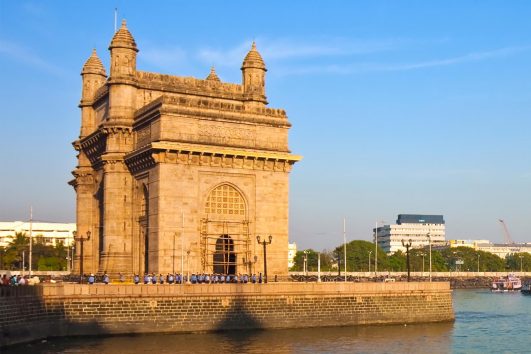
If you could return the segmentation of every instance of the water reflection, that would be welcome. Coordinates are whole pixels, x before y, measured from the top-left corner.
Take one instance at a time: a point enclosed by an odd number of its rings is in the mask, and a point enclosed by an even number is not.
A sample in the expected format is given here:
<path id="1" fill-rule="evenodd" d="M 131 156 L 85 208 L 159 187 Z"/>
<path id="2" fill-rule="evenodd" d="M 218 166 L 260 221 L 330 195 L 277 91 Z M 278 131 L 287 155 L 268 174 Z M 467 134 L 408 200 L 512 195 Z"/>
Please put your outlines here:
<path id="1" fill-rule="evenodd" d="M 453 324 L 445 323 L 434 324 L 399 326 L 378 326 L 356 327 L 320 328 L 256 331 L 238 331 L 198 334 L 164 334 L 133 336 L 54 339 L 41 343 L 12 348 L 9 353 L 85 353 L 145 353 L 150 352 L 159 354 L 168 353 L 309 353 L 410 353 L 429 348 L 429 353 L 447 353 L 451 351 L 451 335 Z"/>

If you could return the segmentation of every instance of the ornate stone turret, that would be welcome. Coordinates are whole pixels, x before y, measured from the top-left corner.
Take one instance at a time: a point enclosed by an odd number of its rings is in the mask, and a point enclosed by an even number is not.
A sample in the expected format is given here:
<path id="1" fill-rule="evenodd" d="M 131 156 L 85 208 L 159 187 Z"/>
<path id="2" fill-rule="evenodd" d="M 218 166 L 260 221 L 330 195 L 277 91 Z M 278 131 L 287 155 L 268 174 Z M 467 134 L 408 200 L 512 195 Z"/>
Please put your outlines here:
<path id="1" fill-rule="evenodd" d="M 107 78 L 105 69 L 100 59 L 97 54 L 95 48 L 91 55 L 85 63 L 81 72 L 82 80 L 82 96 L 79 107 L 82 109 L 82 120 L 80 134 L 81 139 L 93 132 L 95 128 L 94 116 L 94 112 L 92 108 L 92 102 L 95 93 L 100 87 L 104 85 Z"/>
<path id="2" fill-rule="evenodd" d="M 244 60 L 241 68 L 244 93 L 248 102 L 254 105 L 263 105 L 267 104 L 265 93 L 265 73 L 267 70 L 263 60 L 260 54 L 256 49 L 256 45 L 253 41 L 251 50 L 249 51 Z"/>
<path id="3" fill-rule="evenodd" d="M 109 126 L 132 127 L 135 109 L 136 89 L 136 56 L 138 51 L 135 40 L 127 28 L 125 19 L 123 20 L 121 28 L 115 33 L 109 47 L 111 58 L 111 65 L 109 83 L 109 102 L 110 100 L 109 118 L 105 125 Z"/>
<path id="4" fill-rule="evenodd" d="M 132 235 L 132 212 L 130 204 L 133 200 L 132 191 L 133 179 L 124 163 L 124 156 L 133 149 L 133 128 L 134 116 L 136 109 L 137 82 L 136 73 L 136 57 L 138 50 L 134 39 L 128 29 L 124 20 L 120 29 L 115 33 L 110 45 L 111 63 L 110 77 L 108 81 L 109 90 L 108 99 L 108 118 L 102 123 L 102 132 L 105 136 L 105 149 L 101 156 L 103 175 L 102 188 L 102 199 L 105 203 L 105 210 L 101 215 L 103 233 L 99 235 L 98 244 L 100 259 L 98 272 L 102 273 L 106 271 L 112 274 L 124 273 L 132 268 L 132 241 L 130 236 L 126 237 L 123 235 Z"/>
<path id="5" fill-rule="evenodd" d="M 123 19 L 121 28 L 116 32 L 109 47 L 111 54 L 111 68 L 110 73 L 111 79 L 120 78 L 134 78 L 136 70 L 136 55 L 138 51 L 135 40 L 127 28 L 125 19 L 124 21 Z"/>

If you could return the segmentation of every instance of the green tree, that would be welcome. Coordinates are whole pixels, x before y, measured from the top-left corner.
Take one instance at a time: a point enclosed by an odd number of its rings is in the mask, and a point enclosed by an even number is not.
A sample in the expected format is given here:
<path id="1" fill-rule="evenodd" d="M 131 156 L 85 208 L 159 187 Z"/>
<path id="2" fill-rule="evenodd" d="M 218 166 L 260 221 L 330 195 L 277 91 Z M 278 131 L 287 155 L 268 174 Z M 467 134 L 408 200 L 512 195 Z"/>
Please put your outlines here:
<path id="1" fill-rule="evenodd" d="M 503 271 L 505 268 L 505 264 L 504 260 L 494 254 L 487 252 L 475 250 L 471 247 L 460 247 L 450 248 L 440 251 L 445 260 L 447 267 L 446 271 L 477 271 L 478 265 L 478 254 L 479 256 L 479 268 L 481 272 L 486 271 L 492 272 Z M 458 260 L 464 263 L 461 265 L 455 264 Z"/>
<path id="2" fill-rule="evenodd" d="M 58 246 L 46 245 L 42 236 L 37 235 L 33 238 L 32 251 L 32 269 L 37 270 L 66 270 L 66 257 L 67 251 L 63 244 L 59 242 Z M 24 262 L 25 260 L 24 268 L 29 270 L 29 237 L 24 233 L 16 233 L 9 244 L 4 250 L 2 254 L 2 261 L 4 268 L 11 269 L 22 269 L 23 252 L 25 253 Z"/>
<path id="3" fill-rule="evenodd" d="M 374 250 L 375 248 L 374 243 L 362 240 L 355 240 L 347 243 L 347 271 L 351 272 L 368 271 L 369 265 L 369 252 L 371 259 L 371 271 L 374 270 Z M 378 270 L 381 271 L 386 270 L 389 266 L 388 258 L 384 251 L 378 246 Z M 343 272 L 344 266 L 343 260 L 344 256 L 344 246 L 340 245 L 335 248 L 333 253 L 336 259 L 339 257 L 341 260 L 341 269 Z"/>
<path id="4" fill-rule="evenodd" d="M 518 253 L 508 254 L 505 259 L 506 266 L 506 270 L 518 272 L 521 270 L 525 272 L 529 271 L 531 267 L 531 254 L 525 252 L 521 252 L 523 253 Z"/>
<path id="5" fill-rule="evenodd" d="M 24 265 L 27 269 L 28 263 L 29 238 L 23 233 L 17 232 L 11 241 L 5 249 L 5 252 L 3 258 L 4 264 L 6 269 L 22 269 L 22 264 L 23 258 L 25 258 L 25 263 Z M 25 257 L 23 257 L 23 252 L 25 253 Z"/>
<path id="6" fill-rule="evenodd" d="M 406 254 L 404 253 L 400 250 L 398 250 L 390 256 L 388 257 L 389 259 L 389 271 L 406 271 L 407 269 L 407 263 Z"/>
<path id="7" fill-rule="evenodd" d="M 304 271 L 304 260 L 307 255 L 308 262 L 307 266 L 309 272 L 314 272 L 318 271 L 318 262 L 319 252 L 312 249 L 309 249 L 301 251 L 297 251 L 296 255 L 294 259 L 294 266 L 289 270 L 296 271 Z M 334 259 L 330 251 L 324 250 L 320 252 L 321 256 L 321 271 L 329 271 L 333 268 Z"/>

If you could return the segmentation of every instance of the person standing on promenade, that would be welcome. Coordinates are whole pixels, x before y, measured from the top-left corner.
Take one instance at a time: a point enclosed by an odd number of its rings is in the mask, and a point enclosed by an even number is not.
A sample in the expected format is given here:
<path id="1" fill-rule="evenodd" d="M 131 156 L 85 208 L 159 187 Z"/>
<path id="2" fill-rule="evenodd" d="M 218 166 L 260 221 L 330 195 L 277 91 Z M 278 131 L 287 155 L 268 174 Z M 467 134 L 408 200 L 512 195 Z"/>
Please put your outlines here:
<path id="1" fill-rule="evenodd" d="M 151 278 L 151 280 L 152 284 L 156 284 L 157 282 L 157 277 L 155 273 L 152 273 Z"/>
<path id="2" fill-rule="evenodd" d="M 93 273 L 92 272 L 88 278 L 88 281 L 89 285 L 93 285 L 95 281 L 95 277 Z"/>
<path id="3" fill-rule="evenodd" d="M 135 274 L 133 278 L 133 281 L 135 285 L 138 285 L 140 281 L 140 278 L 138 274 Z"/>
<path id="4" fill-rule="evenodd" d="M 104 273 L 103 279 L 103 283 L 106 285 L 108 285 L 110 280 L 108 274 L 106 273 Z"/>
<path id="5" fill-rule="evenodd" d="M 126 282 L 125 281 L 125 276 L 121 273 L 119 273 L 119 281 L 122 283 Z"/>
<path id="6" fill-rule="evenodd" d="M 145 273 L 144 276 L 143 281 L 144 279 L 144 284 L 146 284 L 150 283 L 150 279 L 151 280 L 149 275 L 147 274 L 149 273 Z"/>

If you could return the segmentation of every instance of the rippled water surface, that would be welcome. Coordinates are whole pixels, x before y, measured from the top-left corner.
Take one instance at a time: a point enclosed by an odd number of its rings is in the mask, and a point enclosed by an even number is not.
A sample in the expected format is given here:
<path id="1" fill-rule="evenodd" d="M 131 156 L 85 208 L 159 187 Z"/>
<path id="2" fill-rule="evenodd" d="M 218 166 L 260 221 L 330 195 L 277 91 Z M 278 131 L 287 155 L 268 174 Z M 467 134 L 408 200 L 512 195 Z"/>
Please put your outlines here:
<path id="1" fill-rule="evenodd" d="M 484 290 L 456 290 L 454 294 L 455 323 L 412 325 L 349 327 L 283 330 L 245 331 L 207 334 L 175 334 L 108 337 L 71 338 L 53 339 L 43 343 L 37 343 L 10 348 L 6 353 L 149 353 L 157 354 L 170 353 L 531 353 L 531 296 L 524 296 L 518 293 L 512 294 L 494 294 Z"/>

